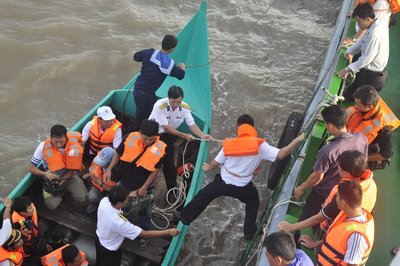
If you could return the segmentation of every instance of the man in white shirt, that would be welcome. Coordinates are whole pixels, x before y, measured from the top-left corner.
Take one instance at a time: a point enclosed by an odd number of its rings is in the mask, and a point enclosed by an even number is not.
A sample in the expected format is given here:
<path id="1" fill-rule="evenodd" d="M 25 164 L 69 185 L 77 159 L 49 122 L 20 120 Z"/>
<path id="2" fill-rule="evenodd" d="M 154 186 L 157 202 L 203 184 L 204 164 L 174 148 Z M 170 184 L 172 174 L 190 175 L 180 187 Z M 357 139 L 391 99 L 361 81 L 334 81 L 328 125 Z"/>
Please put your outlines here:
<path id="1" fill-rule="evenodd" d="M 163 163 L 163 171 L 167 187 L 168 190 L 175 187 L 176 185 L 177 170 L 174 161 L 175 148 L 174 146 L 178 137 L 182 138 L 188 141 L 192 141 L 196 139 L 193 135 L 179 131 L 178 128 L 184 121 L 192 133 L 203 139 L 208 141 L 212 140 L 212 137 L 202 132 L 198 126 L 196 125 L 191 113 L 189 105 L 182 101 L 184 94 L 182 88 L 177 86 L 171 86 L 168 92 L 168 97 L 161 99 L 156 102 L 150 115 L 149 120 L 154 120 L 159 123 L 160 127 L 159 128 L 160 139 L 167 144 L 166 153 Z"/>
<path id="2" fill-rule="evenodd" d="M 244 225 L 244 239 L 251 240 L 257 229 L 256 222 L 257 213 L 260 201 L 257 190 L 251 181 L 255 172 L 263 160 L 267 160 L 272 162 L 278 159 L 282 159 L 289 155 L 304 138 L 304 133 L 296 138 L 288 145 L 280 149 L 271 146 L 263 139 L 257 138 L 257 132 L 254 126 L 254 121 L 252 117 L 246 114 L 239 117 L 237 121 L 238 129 L 238 138 L 226 139 L 225 138 L 223 148 L 216 157 L 210 164 L 204 163 L 202 167 L 204 171 L 209 171 L 214 169 L 221 165 L 221 174 L 215 175 L 215 180 L 199 191 L 193 200 L 182 209 L 181 213 L 175 211 L 174 216 L 185 224 L 188 225 L 199 216 L 208 205 L 215 199 L 221 196 L 229 196 L 237 199 L 246 204 L 246 211 Z"/>
<path id="3" fill-rule="evenodd" d="M 97 265 L 101 266 L 120 265 L 121 263 L 121 252 L 120 248 L 125 238 L 133 240 L 138 237 L 148 238 L 152 238 L 164 236 L 175 236 L 179 234 L 178 229 L 172 228 L 158 231 L 154 230 L 146 231 L 131 223 L 124 217 L 121 209 L 128 203 L 129 190 L 122 186 L 114 186 L 109 192 L 108 196 L 102 199 L 99 205 L 97 215 L 97 228 L 96 233 L 97 237 L 96 242 L 96 251 Z"/>
<path id="4" fill-rule="evenodd" d="M 115 115 L 112 110 L 109 106 L 102 106 L 97 109 L 97 116 L 94 116 L 93 119 L 86 124 L 82 131 L 82 145 L 85 146 L 87 141 L 89 141 L 88 146 L 88 153 L 85 148 L 85 161 L 91 162 L 100 150 L 106 147 L 112 147 L 115 149 L 119 146 L 122 141 L 122 132 L 121 130 L 122 124 L 117 120 Z"/>
<path id="5" fill-rule="evenodd" d="M 361 53 L 360 57 L 345 68 L 338 72 L 338 76 L 341 78 L 345 78 L 351 72 L 356 73 L 356 77 L 353 83 L 345 90 L 344 95 L 347 101 L 354 101 L 353 92 L 362 85 L 373 85 L 378 92 L 383 88 L 387 75 L 386 67 L 389 57 L 389 33 L 387 21 L 376 19 L 374 10 L 372 6 L 368 4 L 360 4 L 355 8 L 352 16 L 358 23 L 361 30 L 367 30 L 365 34 L 352 46 L 346 51 L 345 56 L 351 62 L 354 55 Z"/>

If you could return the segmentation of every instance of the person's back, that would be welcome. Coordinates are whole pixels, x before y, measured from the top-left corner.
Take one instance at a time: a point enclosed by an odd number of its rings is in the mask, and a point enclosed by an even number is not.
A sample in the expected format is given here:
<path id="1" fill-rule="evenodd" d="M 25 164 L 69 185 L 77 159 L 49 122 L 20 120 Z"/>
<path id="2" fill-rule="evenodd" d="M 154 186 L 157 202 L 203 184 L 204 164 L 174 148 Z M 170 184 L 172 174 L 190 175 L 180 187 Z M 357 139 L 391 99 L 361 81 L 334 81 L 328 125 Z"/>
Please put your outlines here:
<path id="1" fill-rule="evenodd" d="M 136 107 L 136 113 L 135 118 L 136 118 L 134 131 L 138 130 L 141 122 L 149 117 L 153 106 L 157 100 L 155 93 L 165 80 L 167 76 L 171 76 L 181 80 L 185 77 L 185 65 L 182 63 L 176 66 L 174 60 L 169 57 L 169 53 L 173 52 L 178 43 L 178 41 L 176 37 L 172 35 L 166 35 L 162 41 L 161 50 L 156 50 L 152 48 L 136 52 L 133 57 L 135 61 L 142 63 L 140 74 L 135 82 L 133 95 Z"/>

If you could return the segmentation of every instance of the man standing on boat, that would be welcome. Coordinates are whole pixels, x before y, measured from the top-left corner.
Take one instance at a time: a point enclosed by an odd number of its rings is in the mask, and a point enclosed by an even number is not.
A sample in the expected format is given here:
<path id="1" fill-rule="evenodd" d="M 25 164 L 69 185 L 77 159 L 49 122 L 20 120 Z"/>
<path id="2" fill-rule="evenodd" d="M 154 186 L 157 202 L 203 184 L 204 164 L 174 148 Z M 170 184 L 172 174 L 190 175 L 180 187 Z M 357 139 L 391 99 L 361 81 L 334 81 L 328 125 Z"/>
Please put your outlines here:
<path id="1" fill-rule="evenodd" d="M 129 192 L 127 189 L 122 186 L 114 186 L 109 192 L 108 196 L 103 198 L 100 203 L 97 214 L 97 228 L 96 233 L 97 237 L 96 242 L 96 251 L 97 265 L 102 266 L 121 265 L 121 250 L 120 248 L 125 238 L 133 240 L 139 236 L 145 238 L 150 238 L 166 236 L 175 236 L 179 234 L 178 229 L 173 228 L 157 231 L 154 230 L 146 231 L 128 221 L 123 215 L 121 210 L 127 205 Z"/>
<path id="2" fill-rule="evenodd" d="M 360 183 L 363 190 L 362 207 L 371 213 L 376 203 L 377 193 L 377 187 L 373 177 L 373 173 L 367 166 L 366 157 L 361 152 L 354 150 L 349 150 L 344 152 L 338 157 L 339 167 L 339 173 L 341 178 L 341 182 L 348 180 L 354 180 Z M 301 230 L 312 226 L 320 224 L 322 232 L 326 232 L 330 225 L 340 212 L 336 202 L 337 188 L 337 184 L 332 190 L 323 205 L 321 211 L 317 214 L 303 221 L 297 223 L 291 224 L 285 221 L 278 222 L 278 227 L 280 230 L 289 231 Z"/>
<path id="3" fill-rule="evenodd" d="M 31 159 L 31 163 L 28 168 L 29 172 L 43 179 L 43 183 L 44 187 L 43 192 L 44 202 L 47 207 L 52 210 L 56 209 L 62 202 L 63 189 L 69 191 L 73 200 L 83 204 L 86 200 L 86 195 L 87 191 L 82 179 L 77 175 L 77 171 L 82 171 L 82 165 L 83 149 L 81 145 L 81 134 L 78 132 L 67 132 L 66 126 L 60 125 L 54 125 L 50 131 L 50 137 L 46 140 L 40 143 L 36 149 Z M 41 161 L 42 163 L 39 168 Z"/>
<path id="4" fill-rule="evenodd" d="M 115 149 L 119 146 L 122 141 L 122 132 L 121 130 L 122 124 L 117 120 L 115 115 L 112 110 L 109 106 L 102 106 L 97 109 L 97 116 L 94 116 L 93 119 L 86 124 L 82 131 L 82 145 L 84 148 L 86 143 L 89 139 L 88 155 L 85 149 L 85 159 L 90 163 L 100 150 L 106 147 L 112 147 Z"/>
<path id="5" fill-rule="evenodd" d="M 351 62 L 353 56 L 361 52 L 361 56 L 356 60 L 337 73 L 340 78 L 345 78 L 351 72 L 356 73 L 356 77 L 353 83 L 344 91 L 344 95 L 347 101 L 353 101 L 353 95 L 352 95 L 357 88 L 363 85 L 373 85 L 378 92 L 383 88 L 387 75 L 386 67 L 389 57 L 389 33 L 387 21 L 380 21 L 375 19 L 375 12 L 372 6 L 368 4 L 360 4 L 355 8 L 352 16 L 358 23 L 359 27 L 363 30 L 367 29 L 366 33 L 352 46 L 346 51 L 345 56 Z"/>
<path id="6" fill-rule="evenodd" d="M 316 248 L 321 246 L 317 253 L 317 261 L 316 265 L 365 265 L 372 248 L 374 240 L 374 220 L 371 214 L 361 207 L 362 201 L 362 189 L 360 185 L 357 181 L 351 180 L 342 182 L 338 186 L 338 190 L 336 200 L 338 206 L 341 212 L 336 218 L 330 227 L 325 237 L 320 241 L 313 241 L 309 235 L 302 235 L 300 238 L 300 243 L 309 248 Z"/>
<path id="7" fill-rule="evenodd" d="M 169 190 L 177 186 L 176 177 L 177 179 L 177 171 L 174 160 L 175 150 L 175 143 L 178 137 L 182 138 L 190 142 L 196 138 L 193 135 L 176 130 L 184 121 L 192 133 L 207 141 L 211 141 L 212 137 L 202 132 L 198 126 L 196 125 L 191 113 L 189 105 L 182 101 L 184 93 L 181 87 L 175 86 L 171 86 L 168 91 L 168 97 L 159 100 L 155 103 L 149 119 L 153 119 L 159 123 L 159 129 L 160 139 L 167 144 L 166 153 L 163 164 L 163 171 L 168 191 Z"/>
<path id="8" fill-rule="evenodd" d="M 373 86 L 369 85 L 364 85 L 356 90 L 353 95 L 355 99 L 355 105 L 346 109 L 347 118 L 347 127 L 350 132 L 362 132 L 368 139 L 369 144 L 368 157 L 368 165 L 371 170 L 383 169 L 388 165 L 392 156 L 392 131 L 400 125 L 400 122 L 391 110 L 379 95 Z"/>
<path id="9" fill-rule="evenodd" d="M 164 81 L 168 75 L 181 80 L 185 77 L 185 63 L 175 64 L 174 60 L 169 57 L 169 54 L 173 52 L 178 43 L 178 41 L 176 37 L 172 35 L 165 35 L 162 41 L 161 50 L 156 50 L 151 48 L 139 51 L 134 54 L 133 59 L 137 62 L 142 62 L 142 65 L 140 73 L 135 83 L 133 92 L 136 109 L 135 123 L 136 125 L 134 130 L 139 130 L 140 124 L 141 122 L 149 117 L 153 106 L 157 100 L 155 93 Z"/>
<path id="10" fill-rule="evenodd" d="M 318 213 L 323 203 L 328 196 L 333 187 L 340 181 L 340 177 L 338 165 L 338 156 L 346 150 L 359 150 L 366 158 L 368 155 L 368 142 L 366 138 L 363 134 L 359 133 L 354 134 L 347 132 L 346 125 L 346 118 L 345 109 L 340 105 L 331 105 L 323 110 L 321 114 L 326 126 L 327 131 L 334 136 L 334 139 L 329 143 L 323 146 L 319 151 L 313 167 L 313 171 L 306 181 L 295 188 L 294 194 L 295 198 L 299 200 L 307 189 L 312 188 L 312 189 L 302 210 L 302 213 L 299 218 L 300 222 Z"/>
<path id="11" fill-rule="evenodd" d="M 185 224 L 188 225 L 197 218 L 210 203 L 215 199 L 221 196 L 227 196 L 235 198 L 246 204 L 245 210 L 244 233 L 244 239 L 251 240 L 257 230 L 256 219 L 260 201 L 257 190 L 251 181 L 256 170 L 264 159 L 272 162 L 278 159 L 282 159 L 289 155 L 304 138 L 304 133 L 296 138 L 288 145 L 280 149 L 271 146 L 263 139 L 257 137 L 257 132 L 254 126 L 254 119 L 250 116 L 246 114 L 239 117 L 237 121 L 238 129 L 238 138 L 233 138 L 225 139 L 222 149 L 211 163 L 204 163 L 202 167 L 204 171 L 211 171 L 221 165 L 221 173 L 215 176 L 215 180 L 199 191 L 192 201 L 187 204 L 180 212 L 174 212 L 174 216 Z"/>

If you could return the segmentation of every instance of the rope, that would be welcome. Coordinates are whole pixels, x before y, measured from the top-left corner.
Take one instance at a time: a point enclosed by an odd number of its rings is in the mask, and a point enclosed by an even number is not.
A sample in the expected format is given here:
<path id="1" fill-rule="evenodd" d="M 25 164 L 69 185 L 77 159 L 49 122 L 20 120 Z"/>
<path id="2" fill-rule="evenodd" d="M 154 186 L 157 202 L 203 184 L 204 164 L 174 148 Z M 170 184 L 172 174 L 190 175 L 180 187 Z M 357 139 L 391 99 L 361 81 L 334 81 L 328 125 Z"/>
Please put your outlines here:
<path id="1" fill-rule="evenodd" d="M 234 41 L 231 45 L 218 55 L 208 62 L 203 64 L 191 65 L 185 67 L 187 68 L 191 68 L 207 66 L 208 65 L 219 59 L 221 57 L 227 52 L 237 43 L 248 33 L 250 32 L 261 19 L 272 7 L 278 0 L 274 0 L 267 9 L 263 11 L 263 12 L 251 26 Z"/>
<path id="2" fill-rule="evenodd" d="M 177 177 L 177 186 L 169 190 L 166 195 L 166 200 L 169 205 L 171 205 L 166 208 L 159 208 L 154 203 L 152 213 L 158 215 L 163 218 L 166 222 L 166 226 L 162 227 L 158 225 L 151 219 L 152 224 L 157 228 L 161 230 L 167 229 L 171 225 L 168 217 L 172 217 L 172 211 L 176 210 L 180 206 L 186 201 L 186 197 L 187 179 L 190 178 L 190 172 L 187 171 L 185 167 L 183 167 L 183 171 L 182 175 Z M 185 147 L 182 156 L 182 165 L 185 166 L 185 156 L 187 148 L 189 141 L 186 141 Z M 172 192 L 175 198 L 175 202 L 169 202 L 169 194 Z"/>

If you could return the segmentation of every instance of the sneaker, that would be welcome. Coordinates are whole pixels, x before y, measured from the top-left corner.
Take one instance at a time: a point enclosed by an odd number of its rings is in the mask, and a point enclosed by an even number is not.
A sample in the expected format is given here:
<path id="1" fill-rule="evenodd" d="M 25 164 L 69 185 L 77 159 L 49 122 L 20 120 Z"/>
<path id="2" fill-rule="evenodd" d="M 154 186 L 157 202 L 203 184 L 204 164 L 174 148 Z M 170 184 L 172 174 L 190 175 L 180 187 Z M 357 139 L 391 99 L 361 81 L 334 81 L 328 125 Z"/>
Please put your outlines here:
<path id="1" fill-rule="evenodd" d="M 145 238 L 141 238 L 139 241 L 139 248 L 141 249 L 145 249 L 149 246 L 150 242 L 150 240 Z"/>
<path id="2" fill-rule="evenodd" d="M 90 203 L 86 208 L 86 212 L 88 213 L 92 213 L 96 211 L 98 206 L 96 204 Z"/>
<path id="3" fill-rule="evenodd" d="M 172 212 L 174 220 L 179 221 L 181 221 L 183 224 L 188 225 L 191 223 L 189 222 L 183 217 L 182 218 L 181 212 L 177 210 L 173 210 Z"/>
<path id="4" fill-rule="evenodd" d="M 252 240 L 255 235 L 255 231 L 253 234 L 248 235 L 244 235 L 244 239 L 247 241 L 248 241 Z M 263 234 L 263 230 L 260 230 L 257 235 L 258 236 L 262 235 Z"/>

